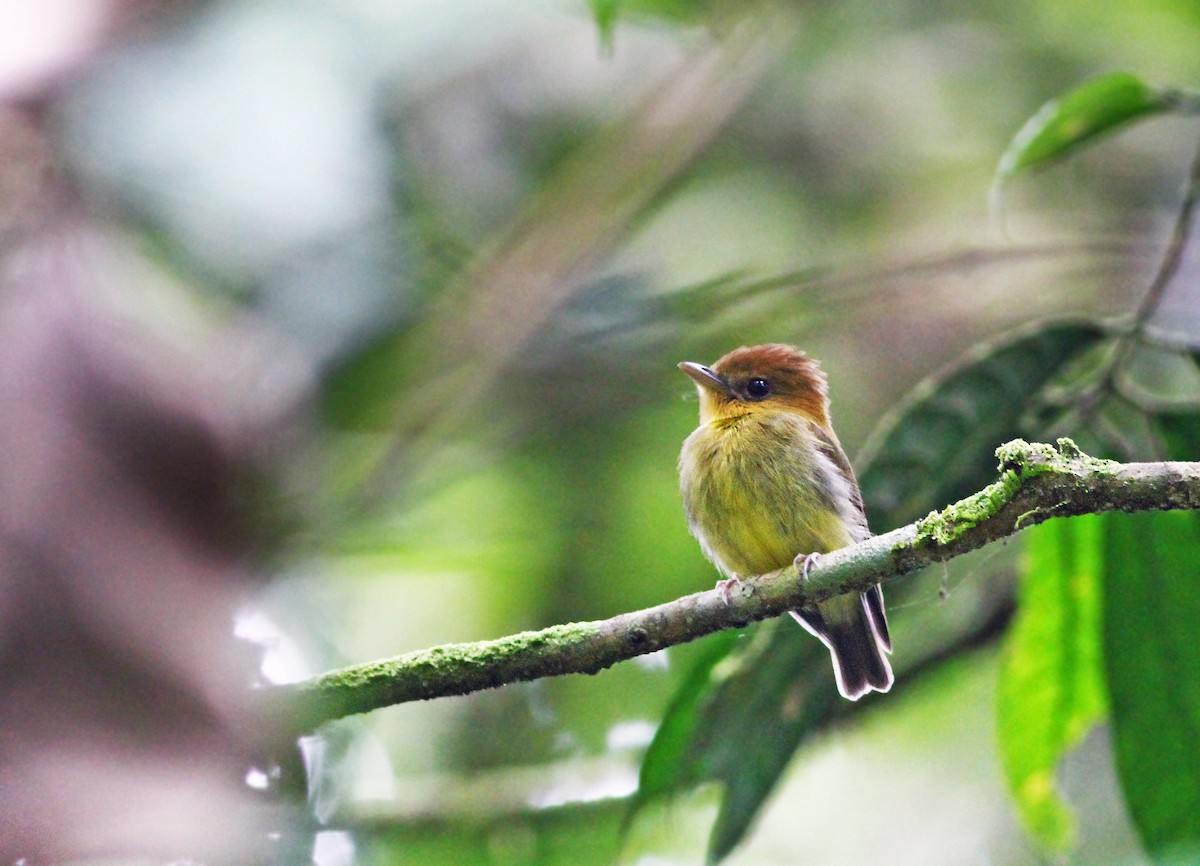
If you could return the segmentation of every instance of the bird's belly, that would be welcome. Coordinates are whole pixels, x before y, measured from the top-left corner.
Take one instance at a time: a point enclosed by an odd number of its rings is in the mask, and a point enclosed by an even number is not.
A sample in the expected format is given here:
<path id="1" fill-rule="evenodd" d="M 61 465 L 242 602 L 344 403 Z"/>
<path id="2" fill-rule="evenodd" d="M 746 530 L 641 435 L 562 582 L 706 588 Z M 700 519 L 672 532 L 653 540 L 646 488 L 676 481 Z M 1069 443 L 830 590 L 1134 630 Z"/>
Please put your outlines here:
<path id="1" fill-rule="evenodd" d="M 683 492 L 690 525 L 708 556 L 725 572 L 745 576 L 763 573 L 790 565 L 798 553 L 826 552 L 848 545 L 852 540 L 846 525 L 821 482 L 821 469 L 811 448 L 800 445 L 791 448 L 755 449 L 721 434 L 697 434 L 696 441 L 689 439 L 681 456 L 685 478 L 690 464 L 696 468 Z"/>

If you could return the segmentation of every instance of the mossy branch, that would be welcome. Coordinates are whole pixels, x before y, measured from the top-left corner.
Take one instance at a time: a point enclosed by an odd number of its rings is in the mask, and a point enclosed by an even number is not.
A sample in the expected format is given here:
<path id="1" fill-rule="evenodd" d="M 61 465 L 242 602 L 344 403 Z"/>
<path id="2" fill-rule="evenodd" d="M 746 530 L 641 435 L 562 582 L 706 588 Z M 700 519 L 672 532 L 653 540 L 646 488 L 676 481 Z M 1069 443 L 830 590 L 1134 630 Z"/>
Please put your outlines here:
<path id="1" fill-rule="evenodd" d="M 911 524 L 823 556 L 811 565 L 807 581 L 800 581 L 794 566 L 749 579 L 726 599 L 715 589 L 600 621 L 566 624 L 489 641 L 447 645 L 329 672 L 303 682 L 261 689 L 262 708 L 288 732 L 306 732 L 332 720 L 404 702 L 465 694 L 510 683 L 572 673 L 596 673 L 618 662 L 692 640 L 720 630 L 742 626 L 848 591 L 865 589 L 974 550 L 1051 518 L 1116 510 L 1127 511 L 1200 509 L 1200 463 L 1114 463 L 1085 456 L 1069 439 L 1059 439 L 1057 447 L 1015 440 L 998 448 L 1000 478 L 986 489 Z"/>

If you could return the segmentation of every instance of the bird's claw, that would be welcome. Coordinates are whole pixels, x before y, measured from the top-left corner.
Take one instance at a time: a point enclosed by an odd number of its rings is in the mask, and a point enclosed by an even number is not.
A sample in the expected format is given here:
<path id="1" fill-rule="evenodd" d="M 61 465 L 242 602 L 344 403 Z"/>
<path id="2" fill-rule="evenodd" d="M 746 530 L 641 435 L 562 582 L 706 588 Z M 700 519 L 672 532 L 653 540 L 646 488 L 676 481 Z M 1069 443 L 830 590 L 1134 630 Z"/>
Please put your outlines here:
<path id="1" fill-rule="evenodd" d="M 801 579 L 806 581 L 809 576 L 809 571 L 813 563 L 821 558 L 820 552 L 812 552 L 810 553 L 797 555 L 794 560 L 794 566 L 800 574 Z"/>
<path id="2" fill-rule="evenodd" d="M 735 594 L 739 597 L 746 597 L 753 594 L 753 587 L 745 582 L 735 575 L 729 578 L 719 580 L 714 587 L 718 592 L 722 600 L 727 606 L 731 604 L 731 594 Z"/>

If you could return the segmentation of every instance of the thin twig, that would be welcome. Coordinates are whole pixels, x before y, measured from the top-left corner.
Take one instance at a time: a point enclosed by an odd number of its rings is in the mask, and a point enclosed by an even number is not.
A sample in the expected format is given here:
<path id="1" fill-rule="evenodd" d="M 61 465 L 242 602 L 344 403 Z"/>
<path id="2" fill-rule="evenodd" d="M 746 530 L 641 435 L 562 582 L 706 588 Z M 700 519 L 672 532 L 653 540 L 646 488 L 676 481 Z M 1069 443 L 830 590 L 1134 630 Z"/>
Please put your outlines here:
<path id="1" fill-rule="evenodd" d="M 1134 315 L 1134 326 L 1139 334 L 1156 309 L 1167 287 L 1178 271 L 1195 221 L 1195 211 L 1200 198 L 1200 145 L 1192 161 L 1184 196 L 1165 255 L 1156 273 Z"/>
<path id="2" fill-rule="evenodd" d="M 1102 404 L 1117 389 L 1117 378 L 1144 337 L 1148 323 L 1156 310 L 1167 288 L 1178 272 L 1194 226 L 1197 206 L 1200 201 L 1200 145 L 1192 159 L 1183 197 L 1167 248 L 1156 272 L 1134 312 L 1129 330 L 1119 338 L 1104 366 L 1100 378 L 1079 398 L 1074 413 L 1075 427 L 1089 423 L 1095 416 Z"/>

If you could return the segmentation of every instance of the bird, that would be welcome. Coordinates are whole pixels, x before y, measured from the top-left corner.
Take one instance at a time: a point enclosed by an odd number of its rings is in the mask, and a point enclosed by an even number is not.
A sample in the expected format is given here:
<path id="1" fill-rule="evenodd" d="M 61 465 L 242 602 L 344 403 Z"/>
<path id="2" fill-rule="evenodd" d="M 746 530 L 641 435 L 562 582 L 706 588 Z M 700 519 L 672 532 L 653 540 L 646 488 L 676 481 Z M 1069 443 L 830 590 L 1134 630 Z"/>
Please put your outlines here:
<path id="1" fill-rule="evenodd" d="M 685 440 L 679 459 L 680 484 L 688 525 L 704 553 L 727 578 L 717 584 L 727 602 L 729 587 L 745 578 L 796 564 L 804 578 L 814 557 L 871 537 L 861 495 L 853 469 L 831 425 L 827 381 L 818 362 L 794 346 L 774 343 L 736 348 L 710 366 L 684 361 L 677 366 L 696 383 L 700 398 L 699 425 Z M 792 611 L 791 615 L 830 650 L 837 687 L 842 696 L 853 701 L 872 691 L 887 692 L 895 679 L 887 656 L 892 650 L 881 586 L 877 584 L 866 591 L 847 593 Z"/>

